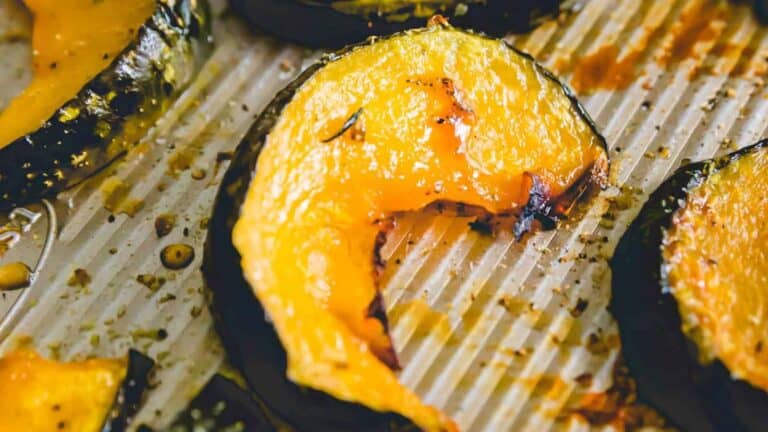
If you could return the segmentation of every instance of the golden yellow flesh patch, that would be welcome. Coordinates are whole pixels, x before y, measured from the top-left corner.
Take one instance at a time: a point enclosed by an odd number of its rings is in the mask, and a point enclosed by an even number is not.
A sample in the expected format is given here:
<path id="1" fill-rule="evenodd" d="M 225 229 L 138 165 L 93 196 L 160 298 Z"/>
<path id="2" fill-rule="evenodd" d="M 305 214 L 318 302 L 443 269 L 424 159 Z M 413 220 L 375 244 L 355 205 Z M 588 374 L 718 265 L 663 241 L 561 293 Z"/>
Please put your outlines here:
<path id="1" fill-rule="evenodd" d="M 699 347 L 701 360 L 705 363 L 719 358 L 736 378 L 743 379 L 760 388 L 768 391 L 768 248 L 768 220 L 765 216 L 768 211 L 768 184 L 765 180 L 765 174 L 768 170 L 768 149 L 759 149 L 740 158 L 710 177 L 689 193 L 684 206 L 674 215 L 672 226 L 666 234 L 662 250 L 670 288 L 678 303 L 684 331 Z"/>
<path id="2" fill-rule="evenodd" d="M 147 21 L 156 8 L 155 0 L 122 1 L 118 0 L 24 0 L 33 15 L 33 58 L 34 78 L 28 87 L 10 102 L 9 106 L 0 114 L 0 147 L 6 146 L 15 140 L 40 128 L 57 110 L 74 97 L 92 79 L 108 66 L 136 37 L 139 27 Z"/>
<path id="3" fill-rule="evenodd" d="M 59 363 L 44 359 L 28 349 L 10 353 L 0 360 L 0 432 L 49 432 L 53 431 L 96 432 L 100 431 L 106 418 L 126 372 L 126 365 L 124 360 L 90 360 L 74 363 Z"/>
<path id="4" fill-rule="evenodd" d="M 290 380 L 381 411 L 400 413 L 428 431 L 452 427 L 449 420 L 401 385 L 393 372 L 375 356 L 393 348 L 381 323 L 367 312 L 376 294 L 373 255 L 380 228 L 376 222 L 396 212 L 418 210 L 435 201 L 446 200 L 480 206 L 492 212 L 520 209 L 528 200 L 528 173 L 537 175 L 555 198 L 583 177 L 593 164 L 606 165 L 601 141 L 578 114 L 557 84 L 543 77 L 528 60 L 508 49 L 503 43 L 436 26 L 430 30 L 396 37 L 365 46 L 322 68 L 304 84 L 284 110 L 264 146 L 233 236 L 246 276 L 273 321 L 288 356 L 288 373 Z"/>

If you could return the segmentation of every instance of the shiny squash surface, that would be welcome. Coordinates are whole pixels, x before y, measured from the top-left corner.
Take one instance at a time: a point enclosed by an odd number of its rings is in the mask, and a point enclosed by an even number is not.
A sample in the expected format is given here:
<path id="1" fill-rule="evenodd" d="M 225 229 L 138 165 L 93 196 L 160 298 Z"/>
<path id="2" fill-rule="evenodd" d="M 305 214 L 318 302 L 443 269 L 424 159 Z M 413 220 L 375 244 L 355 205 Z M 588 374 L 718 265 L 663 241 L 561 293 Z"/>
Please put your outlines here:
<path id="1" fill-rule="evenodd" d="M 26 0 L 33 15 L 33 80 L 0 114 L 0 211 L 52 195 L 81 181 L 119 156 L 140 139 L 157 118 L 192 80 L 210 46 L 208 8 L 205 0 L 144 0 L 129 2 L 110 0 Z"/>
<path id="2" fill-rule="evenodd" d="M 360 42 L 369 36 L 382 35 L 422 26 L 433 15 L 440 14 L 450 19 L 453 25 L 472 29 L 499 36 L 509 32 L 527 31 L 540 22 L 542 18 L 558 13 L 560 0 L 315 0 L 230 0 L 234 9 L 253 25 L 288 40 L 315 47 L 338 48 L 346 44 Z"/>
<path id="3" fill-rule="evenodd" d="M 16 139 L 40 128 L 56 111 L 73 97 L 92 79 L 112 62 L 129 44 L 142 24 L 149 19 L 156 7 L 156 0 L 142 0 L 131 2 L 116 0 L 25 0 L 34 18 L 33 37 L 32 43 L 34 79 L 24 91 L 16 97 L 0 115 L 0 147 L 6 146 Z"/>
<path id="4" fill-rule="evenodd" d="M 556 216 L 562 202 L 571 200 L 575 190 L 604 185 L 607 165 L 604 143 L 578 105 L 560 83 L 531 60 L 498 40 L 486 39 L 437 22 L 431 28 L 408 32 L 357 47 L 324 60 L 277 97 L 243 142 L 223 184 L 213 222 L 204 270 L 221 320 L 234 322 L 233 309 L 242 305 L 228 302 L 233 283 L 222 281 L 224 253 L 216 252 L 231 217 L 239 215 L 231 235 L 248 283 L 268 315 L 287 357 L 286 374 L 293 383 L 378 412 L 397 414 L 425 430 L 452 430 L 453 422 L 400 384 L 392 369 L 398 366 L 377 284 L 377 250 L 392 214 L 417 210 L 435 202 L 457 202 L 495 214 Z M 248 343 L 238 339 L 238 351 Z M 252 386 L 257 379 L 245 373 Z M 251 368 L 246 357 L 241 367 Z"/>
<path id="5" fill-rule="evenodd" d="M 768 147 L 764 141 L 729 155 L 683 167 L 656 190 L 620 242 L 611 263 L 613 274 L 613 295 L 610 308 L 619 324 L 623 349 L 630 371 L 637 378 L 639 397 L 658 409 L 684 430 L 710 431 L 729 430 L 760 431 L 768 424 L 768 382 L 765 377 L 768 355 L 763 347 L 768 337 L 766 243 L 768 232 L 763 215 L 768 207 L 764 177 L 768 164 Z"/>
<path id="6" fill-rule="evenodd" d="M 133 415 L 146 383 L 146 376 L 151 366 L 151 361 L 137 353 L 132 353 L 129 359 L 93 359 L 79 362 L 61 363 L 42 358 L 32 350 L 23 349 L 12 352 L 0 359 L 0 432 L 43 432 L 58 431 L 93 432 L 125 429 L 128 418 Z"/>

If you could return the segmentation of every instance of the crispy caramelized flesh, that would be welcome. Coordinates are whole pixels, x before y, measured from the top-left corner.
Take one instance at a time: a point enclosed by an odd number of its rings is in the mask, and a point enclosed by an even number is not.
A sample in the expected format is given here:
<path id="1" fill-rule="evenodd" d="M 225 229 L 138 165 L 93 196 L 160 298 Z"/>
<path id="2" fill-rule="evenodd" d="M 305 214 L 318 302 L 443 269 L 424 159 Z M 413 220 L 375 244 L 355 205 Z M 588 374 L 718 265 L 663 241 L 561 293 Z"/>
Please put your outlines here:
<path id="1" fill-rule="evenodd" d="M 678 304 L 685 334 L 697 343 L 701 361 L 707 363 L 717 358 L 727 367 L 733 376 L 768 391 L 768 263 L 765 252 L 768 241 L 768 228 L 765 216 L 768 211 L 768 188 L 765 181 L 765 173 L 768 168 L 768 150 L 763 148 L 743 156 L 712 175 L 689 193 L 684 206 L 673 216 L 672 225 L 666 234 L 662 248 L 667 282 Z"/>
<path id="2" fill-rule="evenodd" d="M 70 431 L 85 432 L 101 430 L 126 372 L 126 364 L 124 360 L 109 360 L 97 359 L 74 363 L 59 363 L 42 358 L 32 351 L 20 350 L 11 353 L 0 359 L 0 426 L 0 432 L 11 432 L 24 431 L 31 432 Z"/>
<path id="3" fill-rule="evenodd" d="M 498 42 L 437 25 L 425 31 L 401 35 L 359 48 L 315 72 L 287 105 L 265 143 L 233 236 L 246 276 L 269 315 L 288 354 L 288 376 L 295 382 L 380 411 L 399 413 L 426 430 L 451 429 L 450 421 L 401 385 L 390 368 L 397 365 L 377 291 L 375 257 L 383 221 L 396 212 L 418 210 L 435 201 L 459 202 L 483 208 L 492 213 L 520 212 L 531 199 L 531 178 L 536 178 L 537 196 L 551 203 L 585 179 L 599 183 L 607 164 L 601 138 L 593 131 L 555 80 L 545 77 L 532 61 Z"/>
<path id="4" fill-rule="evenodd" d="M 33 39 L 33 56 L 34 78 L 28 87 L 12 101 L 0 115 L 0 147 L 7 145 L 16 139 L 40 128 L 58 109 L 75 96 L 89 81 L 108 66 L 136 35 L 136 31 L 151 15 L 157 6 L 155 0 L 122 1 L 118 0 L 24 0 L 34 16 Z"/>

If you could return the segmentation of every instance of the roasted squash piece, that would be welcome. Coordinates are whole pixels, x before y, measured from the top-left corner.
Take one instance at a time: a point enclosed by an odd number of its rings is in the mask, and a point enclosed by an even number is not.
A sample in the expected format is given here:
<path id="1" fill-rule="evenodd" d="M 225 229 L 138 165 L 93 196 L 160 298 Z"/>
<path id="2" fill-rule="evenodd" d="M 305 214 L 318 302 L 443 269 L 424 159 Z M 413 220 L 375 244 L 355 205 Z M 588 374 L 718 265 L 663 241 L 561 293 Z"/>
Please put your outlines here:
<path id="1" fill-rule="evenodd" d="M 34 78 L 27 88 L 14 99 L 0 115 L 0 209 L 6 209 L 53 194 L 80 181 L 126 151 L 129 146 L 139 139 L 156 118 L 192 79 L 209 45 L 209 21 L 206 0 L 143 0 L 132 2 L 113 0 L 25 0 L 33 16 L 33 56 Z"/>
<path id="2" fill-rule="evenodd" d="M 367 43 L 330 56 L 308 70 L 270 103 L 239 147 L 218 195 L 207 243 L 204 272 L 213 297 L 214 308 L 229 354 L 255 391 L 286 421 L 313 430 L 386 429 L 391 422 L 412 423 L 425 430 L 454 430 L 453 422 L 400 384 L 393 370 L 398 366 L 377 284 L 378 250 L 392 214 L 418 210 L 434 202 L 455 202 L 493 214 L 514 215 L 519 236 L 537 219 L 546 222 L 567 210 L 582 190 L 605 185 L 607 165 L 604 141 L 568 90 L 530 58 L 499 41 L 467 33 L 435 20 L 431 27 Z"/>
<path id="3" fill-rule="evenodd" d="M 147 376 L 154 363 L 150 359 L 135 351 L 131 351 L 127 359 L 96 359 L 70 363 L 60 363 L 42 358 L 32 350 L 24 349 L 12 352 L 0 359 L 0 432 L 11 432 L 26 431 L 31 432 L 70 431 L 81 432 L 124 431 L 140 405 L 143 392 L 147 385 Z"/>
<path id="4" fill-rule="evenodd" d="M 285 39 L 314 47 L 338 48 L 346 44 L 359 42 L 372 35 L 383 35 L 416 27 L 421 27 L 427 19 L 435 14 L 441 14 L 449 18 L 453 25 L 475 29 L 499 36 L 511 31 L 516 32 L 527 31 L 540 22 L 542 18 L 553 15 L 558 11 L 560 0 L 354 0 L 229 0 L 233 7 L 251 24 Z"/>
<path id="5" fill-rule="evenodd" d="M 683 167 L 655 192 L 620 242 L 611 264 L 613 271 L 613 296 L 611 308 L 620 326 L 622 341 L 630 370 L 637 377 L 639 394 L 685 430 L 763 430 L 768 422 L 768 355 L 763 347 L 768 341 L 768 269 L 765 258 L 768 248 L 768 231 L 762 215 L 768 210 L 767 188 L 764 177 L 768 167 L 768 146 L 762 142 L 724 157 Z"/>

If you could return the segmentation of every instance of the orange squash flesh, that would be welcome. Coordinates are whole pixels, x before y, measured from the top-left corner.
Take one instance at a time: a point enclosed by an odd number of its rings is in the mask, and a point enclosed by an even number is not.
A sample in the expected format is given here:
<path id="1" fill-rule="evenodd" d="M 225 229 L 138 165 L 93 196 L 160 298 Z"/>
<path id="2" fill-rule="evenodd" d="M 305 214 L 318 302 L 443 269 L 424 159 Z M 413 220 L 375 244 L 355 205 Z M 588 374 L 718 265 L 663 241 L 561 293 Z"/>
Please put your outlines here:
<path id="1" fill-rule="evenodd" d="M 155 0 L 122 1 L 118 0 L 24 0 L 33 15 L 33 58 L 34 78 L 27 88 L 13 100 L 0 115 L 0 148 L 29 133 L 38 129 L 68 101 L 73 98 L 90 80 L 107 67 L 132 41 L 141 25 L 150 18 L 157 5 Z"/>
<path id="2" fill-rule="evenodd" d="M 306 81 L 283 111 L 267 139 L 233 233 L 233 241 L 242 258 L 244 273 L 274 325 L 288 356 L 288 377 L 294 382 L 382 412 L 393 412 L 408 418 L 425 430 L 454 430 L 453 422 L 400 384 L 389 366 L 395 364 L 393 347 L 384 325 L 369 312 L 377 297 L 375 252 L 381 222 L 397 212 L 418 210 L 436 201 L 451 201 L 481 207 L 492 213 L 518 212 L 528 203 L 531 174 L 539 179 L 550 198 L 559 197 L 595 170 L 604 174 L 607 164 L 603 143 L 556 82 L 544 76 L 530 60 L 496 41 L 437 25 L 424 31 L 397 36 L 361 47 L 322 68 Z"/>
<path id="3" fill-rule="evenodd" d="M 765 246 L 768 242 L 768 230 L 765 215 L 768 211 L 768 186 L 765 181 L 765 173 L 768 169 L 768 151 L 755 151 L 747 154 L 715 173 L 689 193 L 684 206 L 674 215 L 671 228 L 665 235 L 662 248 L 668 285 L 677 302 L 685 334 L 697 344 L 701 361 L 705 363 L 718 359 L 726 366 L 732 375 L 768 392 L 768 264 Z"/>
<path id="4" fill-rule="evenodd" d="M 97 432 L 101 429 L 126 373 L 126 364 L 124 360 L 95 359 L 72 363 L 59 363 L 44 359 L 32 351 L 26 349 L 13 352 L 0 359 L 0 428 L 0 432 L 48 432 L 52 431 Z"/>

